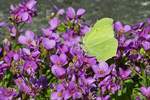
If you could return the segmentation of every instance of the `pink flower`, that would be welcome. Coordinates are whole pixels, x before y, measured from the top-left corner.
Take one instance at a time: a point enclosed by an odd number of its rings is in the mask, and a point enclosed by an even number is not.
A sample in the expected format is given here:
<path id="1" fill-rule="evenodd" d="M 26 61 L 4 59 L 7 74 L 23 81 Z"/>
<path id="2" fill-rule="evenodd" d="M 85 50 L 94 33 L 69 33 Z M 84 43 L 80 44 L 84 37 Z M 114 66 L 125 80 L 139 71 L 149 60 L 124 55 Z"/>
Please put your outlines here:
<path id="1" fill-rule="evenodd" d="M 25 32 L 25 35 L 20 35 L 18 39 L 18 41 L 19 43 L 25 45 L 29 46 L 33 45 L 31 46 L 36 46 L 36 43 L 34 39 L 34 33 L 33 32 L 28 30 L 28 31 Z"/>

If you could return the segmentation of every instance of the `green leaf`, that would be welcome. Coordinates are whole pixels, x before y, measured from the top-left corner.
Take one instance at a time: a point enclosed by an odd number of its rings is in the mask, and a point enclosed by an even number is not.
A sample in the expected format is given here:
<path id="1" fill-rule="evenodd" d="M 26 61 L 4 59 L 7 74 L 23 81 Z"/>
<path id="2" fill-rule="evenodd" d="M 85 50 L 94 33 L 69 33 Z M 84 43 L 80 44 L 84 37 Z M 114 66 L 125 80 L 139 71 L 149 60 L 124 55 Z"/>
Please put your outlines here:
<path id="1" fill-rule="evenodd" d="M 61 24 L 57 27 L 58 34 L 59 33 L 66 32 L 66 27 L 64 23 L 63 23 Z"/>
<path id="2" fill-rule="evenodd" d="M 109 59 L 110 58 L 111 58 L 116 55 L 117 47 L 118 47 L 118 43 L 114 36 L 113 23 L 113 19 L 109 18 L 104 18 L 100 20 L 98 20 L 89 33 L 86 34 L 84 38 L 83 36 L 83 43 L 85 50 L 89 55 L 94 56 L 99 60 L 103 60 L 105 61 Z"/>

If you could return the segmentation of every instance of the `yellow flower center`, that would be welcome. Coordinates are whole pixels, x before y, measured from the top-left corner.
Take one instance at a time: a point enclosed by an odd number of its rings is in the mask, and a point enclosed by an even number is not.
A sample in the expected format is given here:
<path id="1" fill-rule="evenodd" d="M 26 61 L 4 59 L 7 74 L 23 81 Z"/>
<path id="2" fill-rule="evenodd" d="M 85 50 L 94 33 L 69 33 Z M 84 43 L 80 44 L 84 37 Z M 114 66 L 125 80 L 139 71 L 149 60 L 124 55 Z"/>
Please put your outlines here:
<path id="1" fill-rule="evenodd" d="M 62 95 L 62 93 L 60 92 L 57 94 L 60 98 Z"/>
<path id="2" fill-rule="evenodd" d="M 103 70 L 99 70 L 99 74 L 104 74 L 105 72 Z"/>

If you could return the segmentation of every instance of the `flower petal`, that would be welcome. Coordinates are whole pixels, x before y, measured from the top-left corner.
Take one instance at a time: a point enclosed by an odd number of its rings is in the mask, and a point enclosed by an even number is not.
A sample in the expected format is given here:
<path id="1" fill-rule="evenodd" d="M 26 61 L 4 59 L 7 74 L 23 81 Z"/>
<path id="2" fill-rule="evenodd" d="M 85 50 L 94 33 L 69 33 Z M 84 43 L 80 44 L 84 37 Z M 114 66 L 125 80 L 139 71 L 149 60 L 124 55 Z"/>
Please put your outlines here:
<path id="1" fill-rule="evenodd" d="M 58 55 L 54 55 L 50 56 L 50 61 L 51 59 L 52 63 L 57 64 L 57 63 L 59 60 L 59 59 Z"/>
<path id="2" fill-rule="evenodd" d="M 56 44 L 56 41 L 54 40 L 50 40 L 47 38 L 43 38 L 42 43 L 45 49 L 46 48 L 48 50 L 54 48 Z"/>
<path id="3" fill-rule="evenodd" d="M 20 17 L 21 16 L 22 17 L 22 21 L 27 21 L 29 17 L 29 14 L 27 12 L 21 13 Z"/>
<path id="4" fill-rule="evenodd" d="M 72 7 L 68 7 L 67 11 L 66 12 L 67 16 L 72 19 L 75 17 L 75 11 Z"/>
<path id="5" fill-rule="evenodd" d="M 57 77 L 61 77 L 65 75 L 66 72 L 64 68 L 57 66 L 53 65 L 55 66 L 52 66 L 52 70 L 51 68 L 53 74 Z"/>
<path id="6" fill-rule="evenodd" d="M 81 15 L 85 14 L 86 10 L 85 12 L 85 9 L 81 8 L 79 10 L 78 8 L 77 15 L 78 17 L 83 16 Z"/>
<path id="7" fill-rule="evenodd" d="M 56 17 L 52 19 L 49 21 L 49 23 L 51 27 L 51 29 L 55 29 L 60 23 L 60 20 Z"/>
<path id="8" fill-rule="evenodd" d="M 25 33 L 25 37 L 26 35 L 27 39 L 32 40 L 34 39 L 34 32 L 33 32 L 29 30 L 28 29 Z"/>
<path id="9" fill-rule="evenodd" d="M 33 0 L 29 0 L 26 5 L 26 6 L 28 9 L 32 9 L 35 5 L 37 2 L 38 1 Z"/>
<path id="10" fill-rule="evenodd" d="M 67 62 L 67 56 L 65 54 L 61 54 L 60 56 L 60 60 L 63 65 L 65 65 Z"/>
<path id="11" fill-rule="evenodd" d="M 27 44 L 27 38 L 25 36 L 21 35 L 20 37 L 19 35 L 18 42 L 22 44 Z"/>
<path id="12" fill-rule="evenodd" d="M 146 41 L 142 42 L 142 43 L 144 50 L 149 50 L 150 48 L 150 42 Z"/>
<path id="13" fill-rule="evenodd" d="M 127 25 L 125 25 L 124 28 L 124 32 L 127 32 L 131 30 L 131 26 Z"/>
<path id="14" fill-rule="evenodd" d="M 114 23 L 114 29 L 118 32 L 120 32 L 123 28 L 123 26 L 121 22 L 118 21 Z"/>

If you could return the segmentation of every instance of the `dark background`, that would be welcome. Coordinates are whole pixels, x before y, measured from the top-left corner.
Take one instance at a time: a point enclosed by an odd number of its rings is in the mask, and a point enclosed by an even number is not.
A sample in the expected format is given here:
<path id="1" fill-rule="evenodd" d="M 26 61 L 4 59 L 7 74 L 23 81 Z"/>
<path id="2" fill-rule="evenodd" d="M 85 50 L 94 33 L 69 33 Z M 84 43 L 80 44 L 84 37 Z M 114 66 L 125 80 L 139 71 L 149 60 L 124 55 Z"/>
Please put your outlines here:
<path id="1" fill-rule="evenodd" d="M 47 24 L 47 22 L 46 18 L 49 14 L 57 9 L 64 8 L 66 8 L 70 6 L 74 7 L 75 9 L 80 8 L 85 8 L 87 12 L 85 16 L 86 21 L 89 25 L 93 24 L 96 20 L 101 18 L 104 17 L 110 17 L 114 19 L 115 20 L 119 20 L 127 24 L 131 24 L 139 22 L 144 20 L 149 17 L 150 17 L 150 0 L 38 0 L 38 8 L 39 14 L 38 12 L 38 17 L 34 18 L 34 24 L 28 26 L 30 29 L 31 27 L 33 31 L 37 31 L 39 28 L 40 27 L 44 27 L 45 24 Z M 20 1 L 23 1 L 21 0 L 0 0 L 0 17 L 7 20 L 9 9 L 10 4 L 16 4 Z M 0 33 L 0 37 L 1 39 L 3 35 L 4 37 L 4 34 Z"/>

